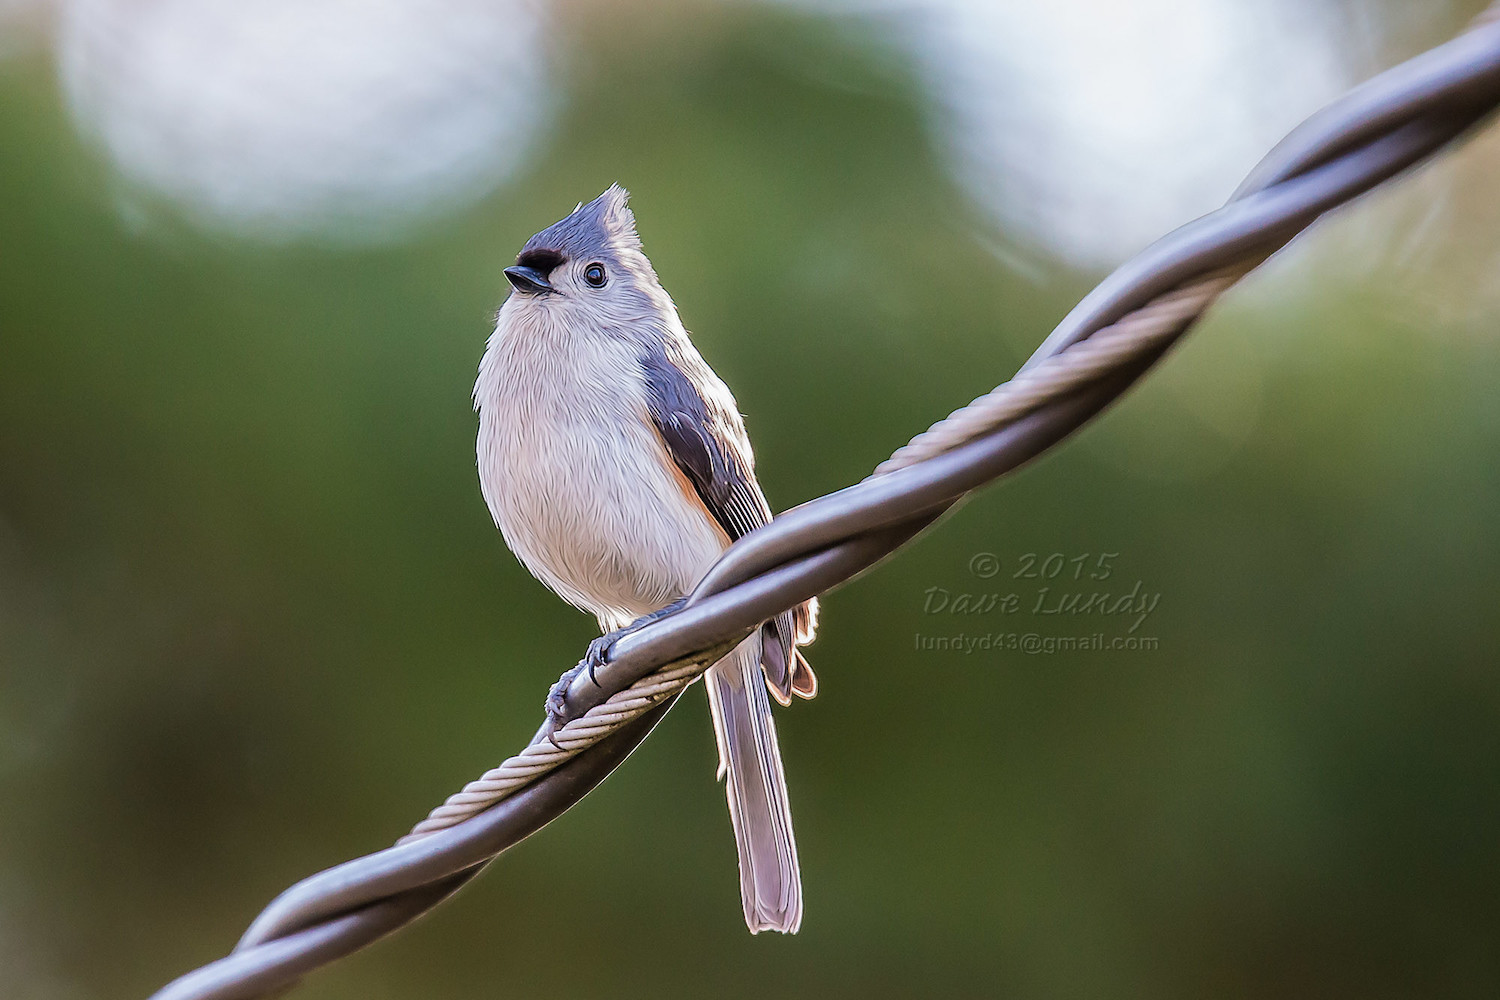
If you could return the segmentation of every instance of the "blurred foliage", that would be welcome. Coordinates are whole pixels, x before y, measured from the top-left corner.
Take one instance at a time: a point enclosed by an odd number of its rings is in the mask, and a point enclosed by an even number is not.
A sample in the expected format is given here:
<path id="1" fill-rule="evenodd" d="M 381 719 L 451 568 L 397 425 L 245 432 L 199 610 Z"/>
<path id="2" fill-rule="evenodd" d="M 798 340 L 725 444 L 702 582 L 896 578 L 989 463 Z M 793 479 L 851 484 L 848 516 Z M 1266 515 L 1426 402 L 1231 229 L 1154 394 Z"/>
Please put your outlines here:
<path id="1" fill-rule="evenodd" d="M 526 236 L 616 179 L 631 188 L 645 245 L 705 354 L 738 394 L 774 507 L 783 508 L 858 479 L 908 435 L 1002 379 L 1093 281 L 980 228 L 930 152 L 916 85 L 882 44 L 812 18 L 700 11 L 693 30 L 656 21 L 580 28 L 562 118 L 526 174 L 472 210 L 380 247 L 269 245 L 196 231 L 162 207 L 122 214 L 108 167 L 72 132 L 48 61 L 34 52 L 0 64 L 0 996 L 137 997 L 226 950 L 260 906 L 296 877 L 389 843 L 445 794 L 516 748 L 533 731 L 546 687 L 591 638 L 591 623 L 533 582 L 506 552 L 475 488 L 469 389 L 509 260 Z M 1074 443 L 976 499 L 884 567 L 829 597 L 814 660 L 823 696 L 780 715 L 809 903 L 798 937 L 747 936 L 707 714 L 694 693 L 596 794 L 427 920 L 306 983 L 303 997 L 635 996 L 1493 996 L 1500 987 L 1500 614 L 1500 432 L 1495 308 L 1440 322 L 1407 306 L 1393 263 L 1347 267 L 1365 215 L 1400 197 L 1384 192 L 1311 235 L 1236 295 L 1149 381 Z M 1035 628 L 1012 621 L 924 615 L 924 589 L 1004 590 L 1023 553 L 1116 553 L 1120 576 L 1161 594 L 1154 652 L 963 653 L 916 650 L 913 634 Z M 1001 556 L 1001 577 L 977 582 L 966 567 L 977 551 Z M 1042 622 L 1041 633 L 1089 634 L 1095 627 Z"/>

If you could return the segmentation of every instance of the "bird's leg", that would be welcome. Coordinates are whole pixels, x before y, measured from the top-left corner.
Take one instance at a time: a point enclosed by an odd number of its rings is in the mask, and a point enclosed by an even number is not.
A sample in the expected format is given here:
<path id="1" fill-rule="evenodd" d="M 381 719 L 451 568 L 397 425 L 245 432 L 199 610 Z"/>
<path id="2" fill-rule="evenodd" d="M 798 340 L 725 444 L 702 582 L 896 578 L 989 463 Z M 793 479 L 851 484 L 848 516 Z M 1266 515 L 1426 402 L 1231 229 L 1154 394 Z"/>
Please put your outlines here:
<path id="1" fill-rule="evenodd" d="M 685 605 L 687 598 L 683 597 L 638 619 L 626 626 L 601 636 L 592 641 L 584 658 L 574 667 L 563 673 L 550 690 L 545 703 L 547 721 L 543 728 L 550 740 L 556 745 L 554 736 L 566 723 L 583 714 L 570 704 L 568 696 L 572 685 L 581 673 L 586 672 L 594 686 L 599 686 L 594 670 L 608 662 L 613 645 L 620 639 L 678 611 Z"/>

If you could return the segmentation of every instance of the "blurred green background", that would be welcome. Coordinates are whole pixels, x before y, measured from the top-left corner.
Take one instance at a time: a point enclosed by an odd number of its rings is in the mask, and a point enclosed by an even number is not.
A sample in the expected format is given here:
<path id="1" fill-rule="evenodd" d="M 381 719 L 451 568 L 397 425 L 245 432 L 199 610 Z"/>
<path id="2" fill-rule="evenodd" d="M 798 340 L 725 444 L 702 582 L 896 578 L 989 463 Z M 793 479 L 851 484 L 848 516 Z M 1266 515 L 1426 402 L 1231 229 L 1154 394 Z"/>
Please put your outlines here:
<path id="1" fill-rule="evenodd" d="M 1270 141 L 1343 88 L 1458 31 L 1480 3 L 1215 0 L 1212 25 L 1256 24 L 1263 32 L 1183 85 L 1175 68 L 1202 48 L 1153 28 L 1171 2 L 1110 14 L 1145 41 L 1098 41 L 1124 68 L 1101 83 L 1123 103 L 1060 119 L 1058 84 L 1000 56 L 1025 41 L 1032 64 L 1097 65 L 1097 56 L 1028 41 L 1084 33 L 1104 5 L 1066 4 L 1060 35 L 997 33 L 995 50 L 944 53 L 966 24 L 957 0 L 915 46 L 922 4 L 574 3 L 527 9 L 537 67 L 513 95 L 531 118 L 499 121 L 459 177 L 421 161 L 408 184 L 348 193 L 342 159 L 287 201 L 254 136 L 207 157 L 189 129 L 232 102 L 207 68 L 202 89 L 167 86 L 146 29 L 191 3 L 0 4 L 0 997 L 136 998 L 227 950 L 261 906 L 295 878 L 388 844 L 448 793 L 523 744 L 549 684 L 593 636 L 592 623 L 531 580 L 504 548 L 477 492 L 469 390 L 511 258 L 527 236 L 617 180 L 631 189 L 644 243 L 702 351 L 738 394 L 773 507 L 784 508 L 857 480 L 915 431 L 1003 379 L 1113 261 L 1226 196 Z M 747 935 L 707 711 L 695 691 L 597 792 L 424 921 L 305 982 L 303 997 L 1494 997 L 1500 990 L 1500 344 L 1500 141 L 1491 134 L 1323 223 L 1234 293 L 1154 377 L 1078 438 L 964 508 L 886 566 L 825 599 L 823 635 L 810 652 L 823 693 L 779 715 L 808 902 L 799 936 Z M 1127 622 L 1035 616 L 1026 555 L 1118 553 L 1109 582 L 1054 580 L 1055 593 L 1142 586 L 1161 603 L 1138 631 L 1158 648 L 1131 652 L 930 651 L 916 637 L 990 632 L 1125 636 Z M 364 34 L 317 34 L 272 21 L 269 72 L 346 63 Z M 285 142 L 287 154 L 381 136 L 379 115 L 339 115 L 315 71 L 305 103 L 329 115 Z M 926 614 L 926 591 L 1020 593 L 1028 614 L 966 617 Z M 1330 68 L 1304 87 L 1264 88 L 1287 51 Z M 1101 159 L 1056 145 L 1093 124 L 1119 131 Z M 956 88 L 947 66 L 1008 70 Z M 979 552 L 1000 558 L 993 578 L 969 571 Z M 1000 138 L 973 154 L 983 122 Z M 480 96 L 503 105 L 505 77 Z"/>

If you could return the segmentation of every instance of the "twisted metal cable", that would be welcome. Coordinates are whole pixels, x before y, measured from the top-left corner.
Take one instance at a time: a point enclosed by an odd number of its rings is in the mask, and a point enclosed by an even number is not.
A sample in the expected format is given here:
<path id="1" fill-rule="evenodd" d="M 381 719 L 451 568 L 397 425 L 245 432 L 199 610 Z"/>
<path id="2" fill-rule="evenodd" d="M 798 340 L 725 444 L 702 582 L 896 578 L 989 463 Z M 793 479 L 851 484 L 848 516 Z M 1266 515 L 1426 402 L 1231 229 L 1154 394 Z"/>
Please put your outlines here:
<path id="1" fill-rule="evenodd" d="M 553 769 L 665 701 L 673 699 L 732 646 L 722 644 L 712 650 L 677 662 L 641 679 L 542 740 L 531 743 L 525 749 L 454 793 L 397 843 L 406 844 L 448 828 L 483 811 L 546 772 Z"/>
<path id="2" fill-rule="evenodd" d="M 1166 346 L 1189 323 L 1201 316 L 1224 292 L 1252 269 L 1251 265 L 1231 267 L 1159 297 L 1146 306 L 1023 372 L 931 426 L 875 468 L 874 477 L 913 465 L 953 449 L 1105 375 L 1138 358 L 1157 346 Z"/>
<path id="3" fill-rule="evenodd" d="M 1310 119 L 1267 155 L 1224 208 L 1177 230 L 1111 274 L 1060 323 L 1015 378 L 917 436 L 865 481 L 790 510 L 731 546 L 678 612 L 618 640 L 592 679 L 583 673 L 567 691 L 571 720 L 557 729 L 545 724 L 527 748 L 446 801 L 396 846 L 312 876 L 281 894 L 253 923 L 232 954 L 178 979 L 156 994 L 155 1000 L 231 1000 L 264 996 L 404 925 L 448 897 L 502 852 L 567 810 L 624 760 L 706 667 L 768 617 L 861 574 L 912 538 L 977 488 L 1015 469 L 1077 430 L 1143 375 L 1229 286 L 1322 215 L 1429 157 L 1475 126 L 1500 104 L 1500 24 L 1490 15 L 1465 34 L 1377 77 Z"/>

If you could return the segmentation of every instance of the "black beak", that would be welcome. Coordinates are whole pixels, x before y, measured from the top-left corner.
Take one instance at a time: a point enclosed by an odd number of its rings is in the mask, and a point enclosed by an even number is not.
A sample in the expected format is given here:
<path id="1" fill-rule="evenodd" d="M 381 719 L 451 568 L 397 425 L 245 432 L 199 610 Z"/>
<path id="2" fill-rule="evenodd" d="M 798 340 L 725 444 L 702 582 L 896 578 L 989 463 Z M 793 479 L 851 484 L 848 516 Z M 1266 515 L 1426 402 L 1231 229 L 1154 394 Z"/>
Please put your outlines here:
<path id="1" fill-rule="evenodd" d="M 504 274 L 517 291 L 529 294 L 541 294 L 554 292 L 554 288 L 548 279 L 547 273 L 534 267 L 516 265 L 504 268 Z"/>

